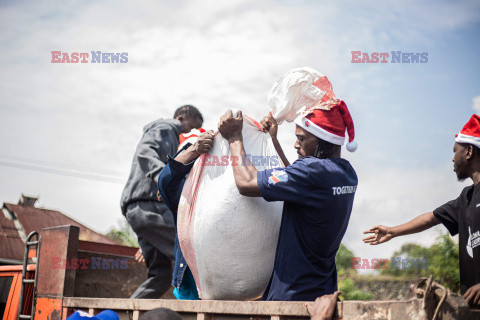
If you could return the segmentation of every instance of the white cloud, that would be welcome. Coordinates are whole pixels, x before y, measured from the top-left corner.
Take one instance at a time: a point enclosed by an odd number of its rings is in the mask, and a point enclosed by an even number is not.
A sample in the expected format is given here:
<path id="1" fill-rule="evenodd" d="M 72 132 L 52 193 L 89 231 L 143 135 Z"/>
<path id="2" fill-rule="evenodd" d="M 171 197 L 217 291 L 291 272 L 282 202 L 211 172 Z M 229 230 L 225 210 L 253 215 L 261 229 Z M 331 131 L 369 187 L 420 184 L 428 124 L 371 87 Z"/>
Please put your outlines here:
<path id="1" fill-rule="evenodd" d="M 472 107 L 474 111 L 478 114 L 480 114 L 480 95 L 475 97 L 472 100 Z"/>

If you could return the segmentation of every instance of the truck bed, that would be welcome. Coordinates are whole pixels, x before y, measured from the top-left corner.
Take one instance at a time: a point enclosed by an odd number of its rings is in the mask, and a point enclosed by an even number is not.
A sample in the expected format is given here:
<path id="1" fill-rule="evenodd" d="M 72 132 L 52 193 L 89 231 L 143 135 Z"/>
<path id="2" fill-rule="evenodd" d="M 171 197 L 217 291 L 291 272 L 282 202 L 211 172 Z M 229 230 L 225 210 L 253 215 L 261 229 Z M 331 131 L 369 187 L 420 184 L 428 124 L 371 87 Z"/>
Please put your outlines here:
<path id="1" fill-rule="evenodd" d="M 38 274 L 35 315 L 34 320 L 64 320 L 77 310 L 82 310 L 94 315 L 106 309 L 117 311 L 121 320 L 136 320 L 145 312 L 152 309 L 163 307 L 176 311 L 185 319 L 233 320 L 237 319 L 262 320 L 310 319 L 305 305 L 313 302 L 232 301 L 219 301 L 215 300 L 192 301 L 165 299 L 148 300 L 127 298 L 146 278 L 146 267 L 133 259 L 137 248 L 130 248 L 79 241 L 79 228 L 72 226 L 63 226 L 43 230 L 41 243 L 36 270 Z M 432 318 L 432 305 L 428 306 L 424 298 L 413 298 L 405 301 L 348 301 L 338 302 L 335 319 L 401 320 L 405 319 L 426 320 Z M 480 313 L 470 310 L 462 298 L 451 294 L 441 306 L 437 320 L 470 319 L 480 319 Z M 433 300 L 433 311 L 439 303 Z M 84 263 L 79 263 L 83 259 Z"/>

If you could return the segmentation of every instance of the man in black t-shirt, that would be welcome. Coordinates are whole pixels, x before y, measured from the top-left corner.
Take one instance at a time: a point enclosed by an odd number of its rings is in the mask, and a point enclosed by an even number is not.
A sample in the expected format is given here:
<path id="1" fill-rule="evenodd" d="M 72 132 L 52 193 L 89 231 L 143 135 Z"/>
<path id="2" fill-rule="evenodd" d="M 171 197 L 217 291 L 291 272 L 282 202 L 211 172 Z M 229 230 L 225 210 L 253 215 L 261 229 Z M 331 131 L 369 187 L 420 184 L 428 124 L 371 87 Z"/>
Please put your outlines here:
<path id="1" fill-rule="evenodd" d="M 456 137 L 453 152 L 454 170 L 460 182 L 468 178 L 473 180 L 473 185 L 466 187 L 457 199 L 450 201 L 431 212 L 423 214 L 404 224 L 394 227 L 377 226 L 366 231 L 363 233 L 375 233 L 364 239 L 364 242 L 374 245 L 386 242 L 395 237 L 421 232 L 441 223 L 446 227 L 452 236 L 459 233 L 460 277 L 461 293 L 470 305 L 480 305 L 480 183 L 480 116 L 474 114 Z"/>

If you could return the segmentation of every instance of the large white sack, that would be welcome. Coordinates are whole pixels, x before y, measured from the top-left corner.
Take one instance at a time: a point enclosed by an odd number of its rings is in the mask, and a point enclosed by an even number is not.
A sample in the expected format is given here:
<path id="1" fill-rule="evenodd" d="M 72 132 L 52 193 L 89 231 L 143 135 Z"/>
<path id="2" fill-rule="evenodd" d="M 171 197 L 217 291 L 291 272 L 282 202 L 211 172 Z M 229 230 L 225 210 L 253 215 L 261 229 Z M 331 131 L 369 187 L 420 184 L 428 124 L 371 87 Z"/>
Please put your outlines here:
<path id="1" fill-rule="evenodd" d="M 280 124 L 284 121 L 291 122 L 295 120 L 301 110 L 310 108 L 316 103 L 320 101 L 325 101 L 336 96 L 334 96 L 332 87 L 326 76 L 309 67 L 303 67 L 290 70 L 277 80 L 272 87 L 268 96 L 267 104 L 278 124 Z"/>
<path id="2" fill-rule="evenodd" d="M 201 156 L 196 162 L 185 183 L 179 205 L 177 231 L 182 251 L 195 279 L 201 299 L 237 300 L 250 300 L 260 297 L 268 284 L 273 268 L 282 212 L 283 202 L 266 202 L 262 197 L 247 197 L 240 195 L 235 184 L 228 142 L 218 132 L 214 139 L 214 144 L 210 154 Z M 283 166 L 281 163 L 268 133 L 261 132 L 259 124 L 244 115 L 244 120 L 242 133 L 246 153 L 252 156 L 251 160 L 258 170 Z M 237 162 L 241 166 L 241 159 Z"/>

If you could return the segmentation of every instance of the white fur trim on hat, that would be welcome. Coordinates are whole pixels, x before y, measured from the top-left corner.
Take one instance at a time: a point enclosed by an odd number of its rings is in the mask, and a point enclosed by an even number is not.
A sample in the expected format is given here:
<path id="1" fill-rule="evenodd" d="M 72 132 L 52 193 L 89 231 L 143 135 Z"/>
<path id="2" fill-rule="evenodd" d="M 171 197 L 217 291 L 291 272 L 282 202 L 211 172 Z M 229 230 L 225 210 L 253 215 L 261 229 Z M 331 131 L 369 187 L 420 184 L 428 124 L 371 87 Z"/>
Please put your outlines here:
<path id="1" fill-rule="evenodd" d="M 460 133 L 459 133 L 456 138 L 455 141 L 459 143 L 464 143 L 471 144 L 479 148 L 480 148 L 480 138 L 478 137 L 467 135 Z"/>
<path id="2" fill-rule="evenodd" d="M 299 116 L 293 121 L 298 125 L 307 131 L 311 133 L 317 137 L 321 139 L 329 142 L 336 145 L 343 145 L 346 137 L 342 137 L 329 132 L 317 125 L 307 118 L 303 116 Z"/>

